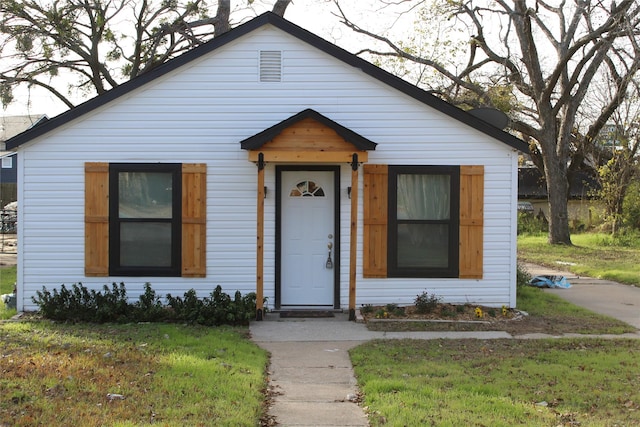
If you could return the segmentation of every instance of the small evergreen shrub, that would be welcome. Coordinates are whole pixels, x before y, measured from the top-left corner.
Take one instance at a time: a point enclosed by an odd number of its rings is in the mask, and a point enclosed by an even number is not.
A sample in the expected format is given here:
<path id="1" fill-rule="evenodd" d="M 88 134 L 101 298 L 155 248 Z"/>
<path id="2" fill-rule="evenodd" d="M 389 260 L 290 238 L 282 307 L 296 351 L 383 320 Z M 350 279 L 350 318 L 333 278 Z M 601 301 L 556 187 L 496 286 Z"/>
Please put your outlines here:
<path id="1" fill-rule="evenodd" d="M 395 311 L 398 307 L 398 305 L 394 303 L 387 303 L 385 307 L 386 311 L 391 313 Z"/>
<path id="2" fill-rule="evenodd" d="M 97 323 L 114 322 L 125 322 L 129 320 L 132 309 L 128 303 L 127 295 L 124 283 L 121 282 L 119 285 L 113 282 L 110 290 L 107 285 L 103 285 L 103 292 L 91 291 L 91 302 L 92 308 L 96 314 L 87 316 L 87 321 Z"/>
<path id="3" fill-rule="evenodd" d="M 226 324 L 233 325 L 246 324 L 255 316 L 256 306 L 256 293 L 243 295 L 237 290 L 233 299 L 222 291 L 221 286 L 217 286 L 210 296 L 202 299 L 197 298 L 196 291 L 192 289 L 186 292 L 183 297 L 177 297 L 167 294 L 167 305 L 163 305 L 161 300 L 149 283 L 145 284 L 143 293 L 135 303 L 129 304 L 124 283 L 113 283 L 111 289 L 105 284 L 102 292 L 90 291 L 79 282 L 69 289 L 63 284 L 59 289 L 48 290 L 44 287 L 32 299 L 38 306 L 43 317 L 54 320 L 100 323 L 113 322 L 149 322 L 172 321 L 211 326 Z"/>
<path id="4" fill-rule="evenodd" d="M 418 295 L 417 295 L 414 303 L 415 305 L 416 312 L 420 314 L 426 314 L 434 312 L 438 306 L 441 300 L 442 299 L 434 294 L 430 294 L 426 291 Z"/>
<path id="5" fill-rule="evenodd" d="M 215 326 L 225 324 L 232 325 L 247 324 L 255 314 L 256 306 L 256 297 L 255 293 L 249 293 L 244 296 L 237 290 L 233 299 L 227 294 L 223 292 L 221 286 L 218 285 L 208 298 L 198 299 L 194 290 L 189 290 L 184 294 L 184 298 L 174 297 L 169 294 L 167 296 L 168 305 L 171 309 L 173 320 L 194 324 L 200 324 L 210 326 Z"/>
<path id="6" fill-rule="evenodd" d="M 374 311 L 374 307 L 370 304 L 364 304 L 361 306 L 361 310 L 362 314 L 369 314 L 373 312 Z"/>
<path id="7" fill-rule="evenodd" d="M 397 307 L 392 311 L 393 315 L 399 317 L 403 317 L 405 314 L 405 307 Z"/>
<path id="8" fill-rule="evenodd" d="M 144 293 L 140 295 L 139 299 L 133 306 L 133 317 L 140 322 L 151 322 L 169 319 L 169 311 L 162 303 L 160 298 L 152 288 L 148 281 L 144 286 Z"/>

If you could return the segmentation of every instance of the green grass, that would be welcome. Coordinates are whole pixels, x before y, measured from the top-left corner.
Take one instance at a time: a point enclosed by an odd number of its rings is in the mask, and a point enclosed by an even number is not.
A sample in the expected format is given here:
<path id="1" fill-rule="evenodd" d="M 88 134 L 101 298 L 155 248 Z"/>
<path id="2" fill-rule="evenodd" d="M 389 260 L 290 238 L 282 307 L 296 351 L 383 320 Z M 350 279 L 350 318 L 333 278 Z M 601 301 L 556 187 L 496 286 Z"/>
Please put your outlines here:
<path id="1" fill-rule="evenodd" d="M 556 295 L 545 292 L 541 289 L 527 286 L 517 288 L 517 308 L 528 313 L 528 319 L 522 320 L 531 326 L 530 332 L 544 332 L 550 334 L 564 334 L 568 333 L 591 334 L 621 334 L 638 332 L 635 328 L 626 323 L 614 318 L 596 313 L 579 306 L 570 303 Z M 511 331 L 507 325 L 507 330 L 517 335 L 526 332 L 515 327 Z"/>
<path id="2" fill-rule="evenodd" d="M 12 292 L 16 281 L 16 266 L 12 266 L 10 267 L 0 267 L 0 294 L 7 294 Z M 0 301 L 0 320 L 6 319 L 10 318 L 16 314 L 16 309 L 6 309 L 2 301 Z"/>
<path id="3" fill-rule="evenodd" d="M 0 267 L 0 294 L 4 294 L 11 293 L 13 290 L 14 285 L 16 281 L 16 266 L 11 266 L 9 267 Z"/>
<path id="4" fill-rule="evenodd" d="M 592 426 L 639 425 L 640 418 L 640 340 L 560 339 L 556 340 L 404 340 L 400 341 L 384 340 L 372 341 L 351 350 L 351 357 L 372 426 L 403 426 L 426 425 L 449 426 L 471 425 L 476 426 L 541 426 L 574 425 Z"/>
<path id="5" fill-rule="evenodd" d="M 41 425 L 114 426 L 135 426 L 155 424 L 165 426 L 204 425 L 237 426 L 256 426 L 262 416 L 267 354 L 246 338 L 246 329 L 226 328 L 210 328 L 162 324 L 98 325 L 71 325 L 46 322 L 28 321 L 0 323 L 1 360 L 2 372 L 0 379 L 0 425 L 23 426 Z M 125 400 L 108 400 L 107 393 L 122 394 Z"/>
<path id="6" fill-rule="evenodd" d="M 629 284 L 640 285 L 640 239 L 630 238 L 621 245 L 619 240 L 613 240 L 610 235 L 595 233 L 571 235 L 573 246 L 551 245 L 547 244 L 547 235 L 524 235 L 518 236 L 518 260 L 570 271 L 579 275 L 611 280 Z"/>
<path id="7" fill-rule="evenodd" d="M 640 340 L 586 338 L 582 339 L 513 340 L 381 340 L 369 342 L 351 350 L 351 358 L 372 426 L 436 425 L 441 426 L 555 426 L 559 425 L 616 426 L 640 425 Z M 606 235 L 573 235 L 574 247 L 549 246 L 545 236 L 519 237 L 519 260 L 557 267 L 556 261 L 576 263 L 571 269 L 574 273 L 639 284 L 640 280 L 640 248 L 635 244 L 617 245 Z M 522 286 L 518 288 L 517 307 L 529 313 L 527 319 L 513 324 L 510 333 L 540 332 L 558 334 L 570 332 L 592 334 L 635 332 L 635 328 L 614 319 L 593 313 L 537 288 Z"/>

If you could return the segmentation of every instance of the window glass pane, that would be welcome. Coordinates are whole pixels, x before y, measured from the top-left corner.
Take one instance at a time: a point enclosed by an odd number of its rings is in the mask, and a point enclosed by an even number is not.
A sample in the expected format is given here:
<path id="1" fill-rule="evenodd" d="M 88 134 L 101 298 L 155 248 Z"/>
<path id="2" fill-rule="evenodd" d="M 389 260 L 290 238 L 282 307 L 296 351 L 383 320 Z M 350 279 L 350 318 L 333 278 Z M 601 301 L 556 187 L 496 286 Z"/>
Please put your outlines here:
<path id="1" fill-rule="evenodd" d="M 397 251 L 397 266 L 400 268 L 431 268 L 448 267 L 448 242 L 449 236 L 448 225 L 444 224 L 399 224 L 397 230 L 398 230 Z"/>
<path id="2" fill-rule="evenodd" d="M 445 220 L 449 219 L 450 213 L 450 175 L 416 174 L 398 174 L 397 179 L 397 219 L 402 220 Z"/>
<path id="3" fill-rule="evenodd" d="M 144 172 L 120 172 L 118 175 L 119 197 L 119 218 L 157 218 L 170 219 L 172 216 L 172 173 Z"/>
<path id="4" fill-rule="evenodd" d="M 303 181 L 295 185 L 297 186 L 290 191 L 289 197 L 324 197 L 325 195 L 322 187 L 317 186 L 316 182 L 310 181 Z"/>
<path id="5" fill-rule="evenodd" d="M 124 222 L 120 224 L 120 265 L 124 267 L 171 267 L 171 223 L 137 222 Z"/>

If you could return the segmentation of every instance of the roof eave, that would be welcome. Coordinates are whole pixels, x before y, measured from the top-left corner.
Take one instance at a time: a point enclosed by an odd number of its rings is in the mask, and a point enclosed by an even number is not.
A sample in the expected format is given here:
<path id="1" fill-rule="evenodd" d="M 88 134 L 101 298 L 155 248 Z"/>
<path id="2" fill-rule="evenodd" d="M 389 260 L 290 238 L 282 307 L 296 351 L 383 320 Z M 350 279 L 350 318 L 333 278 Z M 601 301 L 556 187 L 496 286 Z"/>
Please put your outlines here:
<path id="1" fill-rule="evenodd" d="M 258 149 L 278 135 L 285 129 L 302 120 L 308 118 L 314 119 L 332 129 L 344 139 L 352 144 L 358 149 L 367 151 L 376 149 L 377 144 L 363 136 L 343 126 L 312 109 L 305 109 L 299 113 L 284 120 L 283 121 L 240 142 L 242 149 L 249 150 L 254 150 Z"/>

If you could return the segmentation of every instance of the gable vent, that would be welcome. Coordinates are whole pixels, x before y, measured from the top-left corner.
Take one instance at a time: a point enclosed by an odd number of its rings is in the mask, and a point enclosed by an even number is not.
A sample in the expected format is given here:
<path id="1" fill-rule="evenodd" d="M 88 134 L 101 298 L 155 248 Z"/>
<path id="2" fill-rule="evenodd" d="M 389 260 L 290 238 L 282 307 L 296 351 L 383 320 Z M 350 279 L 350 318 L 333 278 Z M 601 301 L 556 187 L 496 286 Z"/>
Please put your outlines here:
<path id="1" fill-rule="evenodd" d="M 282 51 L 260 51 L 259 77 L 261 82 L 280 82 L 282 77 Z"/>

